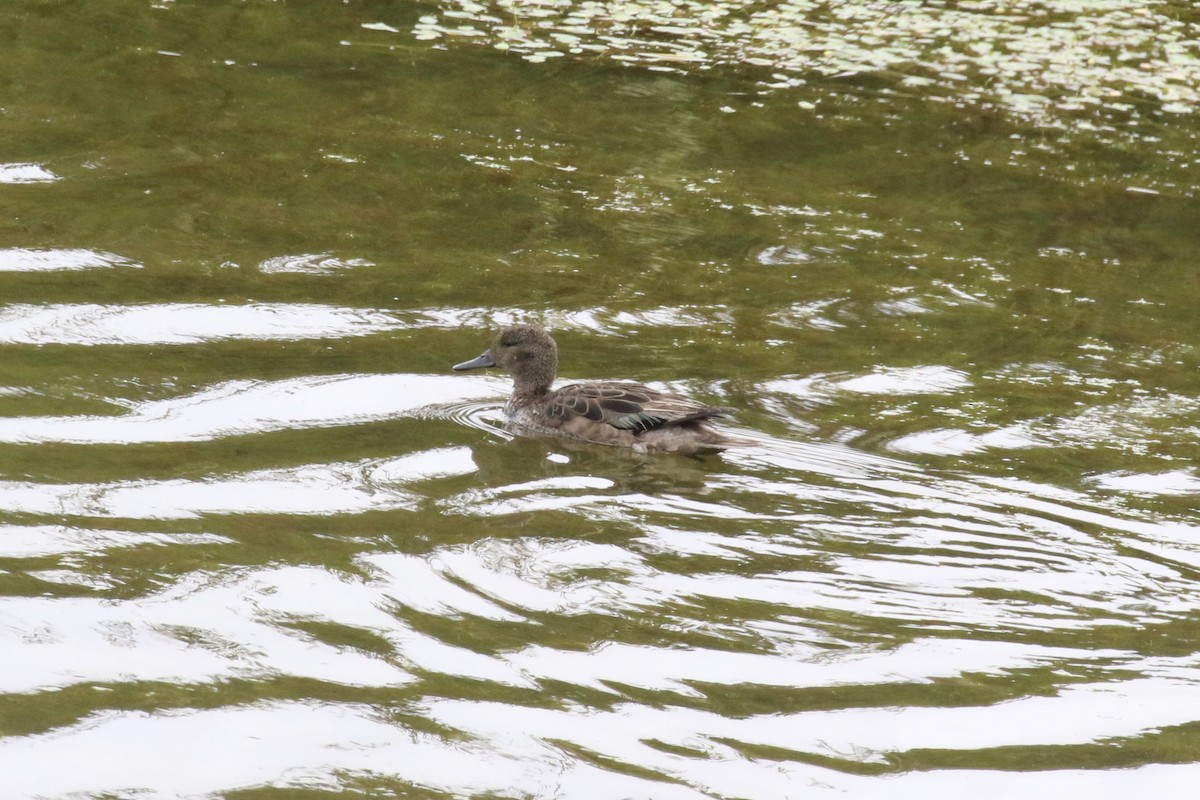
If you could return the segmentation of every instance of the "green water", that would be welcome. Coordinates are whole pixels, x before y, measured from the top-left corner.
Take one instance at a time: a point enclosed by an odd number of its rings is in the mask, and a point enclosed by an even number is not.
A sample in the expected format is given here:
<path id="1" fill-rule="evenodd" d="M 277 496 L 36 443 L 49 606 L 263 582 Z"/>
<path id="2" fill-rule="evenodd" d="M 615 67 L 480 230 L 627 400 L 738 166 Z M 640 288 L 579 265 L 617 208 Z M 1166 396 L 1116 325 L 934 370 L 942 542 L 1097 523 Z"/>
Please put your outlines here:
<path id="1" fill-rule="evenodd" d="M 1195 13 L 1177 4 L 1106 2 L 1072 12 L 1067 3 L 489 4 L 210 2 L 11 2 L 0 11 L 0 623 L 0 797 L 549 797 L 678 798 L 1129 796 L 1196 782 L 1200 532 L 1194 520 L 1200 400 L 1196 210 Z M 557 337 L 563 379 L 633 378 L 740 409 L 734 428 L 756 444 L 715 458 L 654 457 L 515 433 L 504 424 L 505 376 L 450 373 L 512 320 L 541 321 Z M 1077 51 L 1038 44 L 1070 33 Z"/>

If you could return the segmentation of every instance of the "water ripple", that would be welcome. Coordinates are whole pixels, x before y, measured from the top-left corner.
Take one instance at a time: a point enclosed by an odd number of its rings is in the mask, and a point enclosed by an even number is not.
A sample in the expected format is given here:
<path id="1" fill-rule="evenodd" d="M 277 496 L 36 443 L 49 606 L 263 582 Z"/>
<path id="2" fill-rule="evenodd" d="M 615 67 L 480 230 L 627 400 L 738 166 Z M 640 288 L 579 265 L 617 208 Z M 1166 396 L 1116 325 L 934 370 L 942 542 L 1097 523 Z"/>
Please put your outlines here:
<path id="1" fill-rule="evenodd" d="M 26 184 L 51 183 L 61 180 L 61 176 L 54 173 L 38 163 L 22 162 L 24 163 L 8 163 L 0 164 L 0 184 Z"/>
<path id="2" fill-rule="evenodd" d="M 26 272 L 73 271 L 100 268 L 127 267 L 140 267 L 141 265 L 121 256 L 106 252 L 79 248 L 67 249 L 0 248 L 0 272 Z"/>
<path id="3" fill-rule="evenodd" d="M 261 786 L 312 792 L 315 787 L 337 787 L 356 775 L 376 784 L 404 764 L 404 778 L 388 785 L 426 797 L 430 791 L 459 796 L 502 794 L 623 797 L 632 800 L 703 800 L 710 795 L 684 786 L 665 785 L 647 777 L 621 774 L 577 758 L 536 762 L 512 758 L 508 748 L 495 749 L 492 743 L 452 740 L 388 720 L 372 705 L 346 703 L 273 701 L 219 708 L 190 708 L 159 714 L 131 711 L 100 713 L 50 734 L 0 739 L 0 765 L 6 788 L 22 798 L 105 794 L 168 798 L 210 796 Z M 540 744 L 535 749 L 548 756 L 549 746 Z M 67 760 L 79 769 L 60 769 Z"/>
<path id="4" fill-rule="evenodd" d="M 412 509 L 418 498 L 403 485 L 427 479 L 469 473 L 476 468 L 466 448 L 441 448 L 388 459 L 309 465 L 214 476 L 203 479 L 140 480 L 85 484 L 57 484 L 26 481 L 0 481 L 0 511 L 47 516 L 69 516 L 136 519 L 188 519 L 208 515 L 251 514 L 284 514 L 307 515 L 358 514 L 372 510 Z"/>
<path id="5" fill-rule="evenodd" d="M 871 73 L 905 90 L 959 103 L 994 105 L 1012 114 L 1062 126 L 1079 116 L 1114 122 L 1113 110 L 1131 111 L 1135 101 L 1150 98 L 1166 113 L 1185 115 L 1196 108 L 1197 47 L 1191 19 L 1167 9 L 1159 10 L 1138 0 L 1112 0 L 1081 5 L 1071 0 L 1046 0 L 1040 3 L 981 1 L 954 7 L 915 8 L 897 16 L 888 2 L 866 2 L 832 7 L 805 0 L 747 8 L 741 3 L 650 2 L 544 3 L 526 5 L 507 1 L 443 0 L 441 10 L 422 16 L 412 31 L 419 41 L 453 40 L 494 47 L 538 64 L 553 58 L 605 58 L 655 71 L 704 71 L 736 64 L 769 70 L 759 88 L 801 94 L 800 109 L 816 110 L 822 83 Z"/>
<path id="6" fill-rule="evenodd" d="M 329 253 L 313 253 L 309 254 L 286 255 L 269 258 L 260 263 L 259 270 L 264 273 L 271 274 L 285 273 L 315 275 L 328 275 L 356 268 L 375 266 L 374 262 L 360 258 L 341 259 Z"/>
<path id="7" fill-rule="evenodd" d="M 273 304 L 258 303 L 242 305 L 166 304 L 135 306 L 85 304 L 63 304 L 41 305 L 13 304 L 0 308 L 0 343 L 12 344 L 127 345 L 187 344 L 232 339 L 284 340 L 359 336 L 407 327 L 406 323 L 385 312 L 309 304 Z"/>
<path id="8" fill-rule="evenodd" d="M 26 526 L 0 525 L 0 559 L 32 559 L 50 556 L 71 556 L 97 555 L 114 549 L 139 547 L 147 545 L 162 546 L 182 546 L 232 543 L 227 538 L 211 534 L 138 532 L 55 526 Z"/>
<path id="9" fill-rule="evenodd" d="M 510 423 L 504 412 L 504 403 L 496 400 L 491 402 L 469 402 L 429 404 L 414 412 L 415 417 L 427 419 L 444 419 L 509 440 L 514 438 Z M 490 381 L 484 386 L 475 385 L 474 391 L 487 391 L 486 387 L 495 386 L 492 394 L 507 393 L 508 383 L 506 379 L 502 385 L 497 385 L 499 381 Z"/>
<path id="10" fill-rule="evenodd" d="M 220 581 L 205 577 L 186 578 L 165 592 L 131 600 L 108 600 L 100 598 L 0 598 L 0 642 L 7 652 L 22 652 L 26 656 L 7 665 L 0 677 L 0 691 L 18 693 L 84 684 L 160 681 L 190 684 L 288 674 L 348 685 L 378 686 L 404 684 L 411 679 L 404 669 L 353 650 L 333 647 L 277 624 L 282 617 L 335 617 L 347 623 L 380 626 L 389 620 L 371 605 L 374 594 L 361 584 L 321 569 L 289 567 L 231 575 Z M 141 654 L 133 663 L 130 653 Z M 81 662 L 78 653 L 89 653 Z"/>
<path id="11" fill-rule="evenodd" d="M 127 412 L 118 416 L 89 415 L 14 417 L 0 418 L 0 442 L 22 443 L 133 444 L 152 442 L 198 441 L 283 430 L 359 424 L 408 416 L 453 419 L 484 430 L 499 431 L 492 423 L 495 404 L 465 403 L 466 398 L 494 396 L 505 391 L 500 382 L 486 379 L 467 380 L 459 376 L 389 375 L 351 375 L 302 376 L 278 381 L 237 380 L 218 384 L 191 395 L 168 399 L 126 403 Z"/>

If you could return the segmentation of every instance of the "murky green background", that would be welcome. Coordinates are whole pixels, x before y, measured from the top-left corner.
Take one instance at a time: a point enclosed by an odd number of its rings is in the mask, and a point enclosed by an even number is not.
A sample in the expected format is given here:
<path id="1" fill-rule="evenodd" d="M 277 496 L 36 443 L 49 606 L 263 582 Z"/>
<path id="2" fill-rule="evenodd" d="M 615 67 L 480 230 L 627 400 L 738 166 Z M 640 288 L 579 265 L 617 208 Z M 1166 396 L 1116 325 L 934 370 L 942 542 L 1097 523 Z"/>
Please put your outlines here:
<path id="1" fill-rule="evenodd" d="M 1200 79 L 1200 16 L 1186 4 L 1145 2 L 745 3 L 62 2 L 19 0 L 0 9 L 0 798 L 203 797 L 857 798 L 1169 795 L 1200 780 L 1200 528 L 1195 521 L 1200 390 L 1196 97 Z M 540 320 L 558 337 L 564 378 L 645 380 L 741 409 L 735 428 L 758 444 L 717 458 L 654 457 L 514 434 L 503 425 L 504 376 L 449 373 L 510 320 Z"/>

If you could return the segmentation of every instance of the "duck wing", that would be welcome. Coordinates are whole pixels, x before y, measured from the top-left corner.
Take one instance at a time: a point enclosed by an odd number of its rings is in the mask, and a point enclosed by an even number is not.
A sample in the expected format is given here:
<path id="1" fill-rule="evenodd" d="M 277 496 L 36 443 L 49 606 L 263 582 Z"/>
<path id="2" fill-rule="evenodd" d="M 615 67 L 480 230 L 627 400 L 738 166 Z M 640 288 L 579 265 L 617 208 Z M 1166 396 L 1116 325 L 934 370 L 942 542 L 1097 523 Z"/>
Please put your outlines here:
<path id="1" fill-rule="evenodd" d="M 683 396 L 660 392 L 644 385 L 633 383 L 592 383 L 569 385 L 554 392 L 549 399 L 548 415 L 565 421 L 574 418 L 584 418 L 636 434 L 659 428 L 730 415 L 735 409 L 707 405 Z"/>

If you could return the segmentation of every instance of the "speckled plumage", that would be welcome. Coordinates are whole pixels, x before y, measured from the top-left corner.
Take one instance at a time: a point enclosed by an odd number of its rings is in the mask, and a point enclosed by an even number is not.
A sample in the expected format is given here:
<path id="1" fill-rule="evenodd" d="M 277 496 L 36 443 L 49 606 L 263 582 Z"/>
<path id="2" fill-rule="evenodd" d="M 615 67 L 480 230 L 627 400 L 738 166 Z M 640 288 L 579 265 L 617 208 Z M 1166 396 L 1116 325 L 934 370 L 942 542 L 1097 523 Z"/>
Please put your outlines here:
<path id="1" fill-rule="evenodd" d="M 638 383 L 604 382 L 573 384 L 551 390 L 557 367 L 557 345 L 546 331 L 535 325 L 523 324 L 501 330 L 490 348 L 477 358 L 454 366 L 458 370 L 497 366 L 511 372 L 515 386 L 506 408 L 515 421 L 534 430 L 601 444 L 630 447 L 638 451 L 692 453 L 717 451 L 750 442 L 726 434 L 709 421 L 732 413 L 734 409 L 705 405 L 688 397 L 662 392 Z"/>

